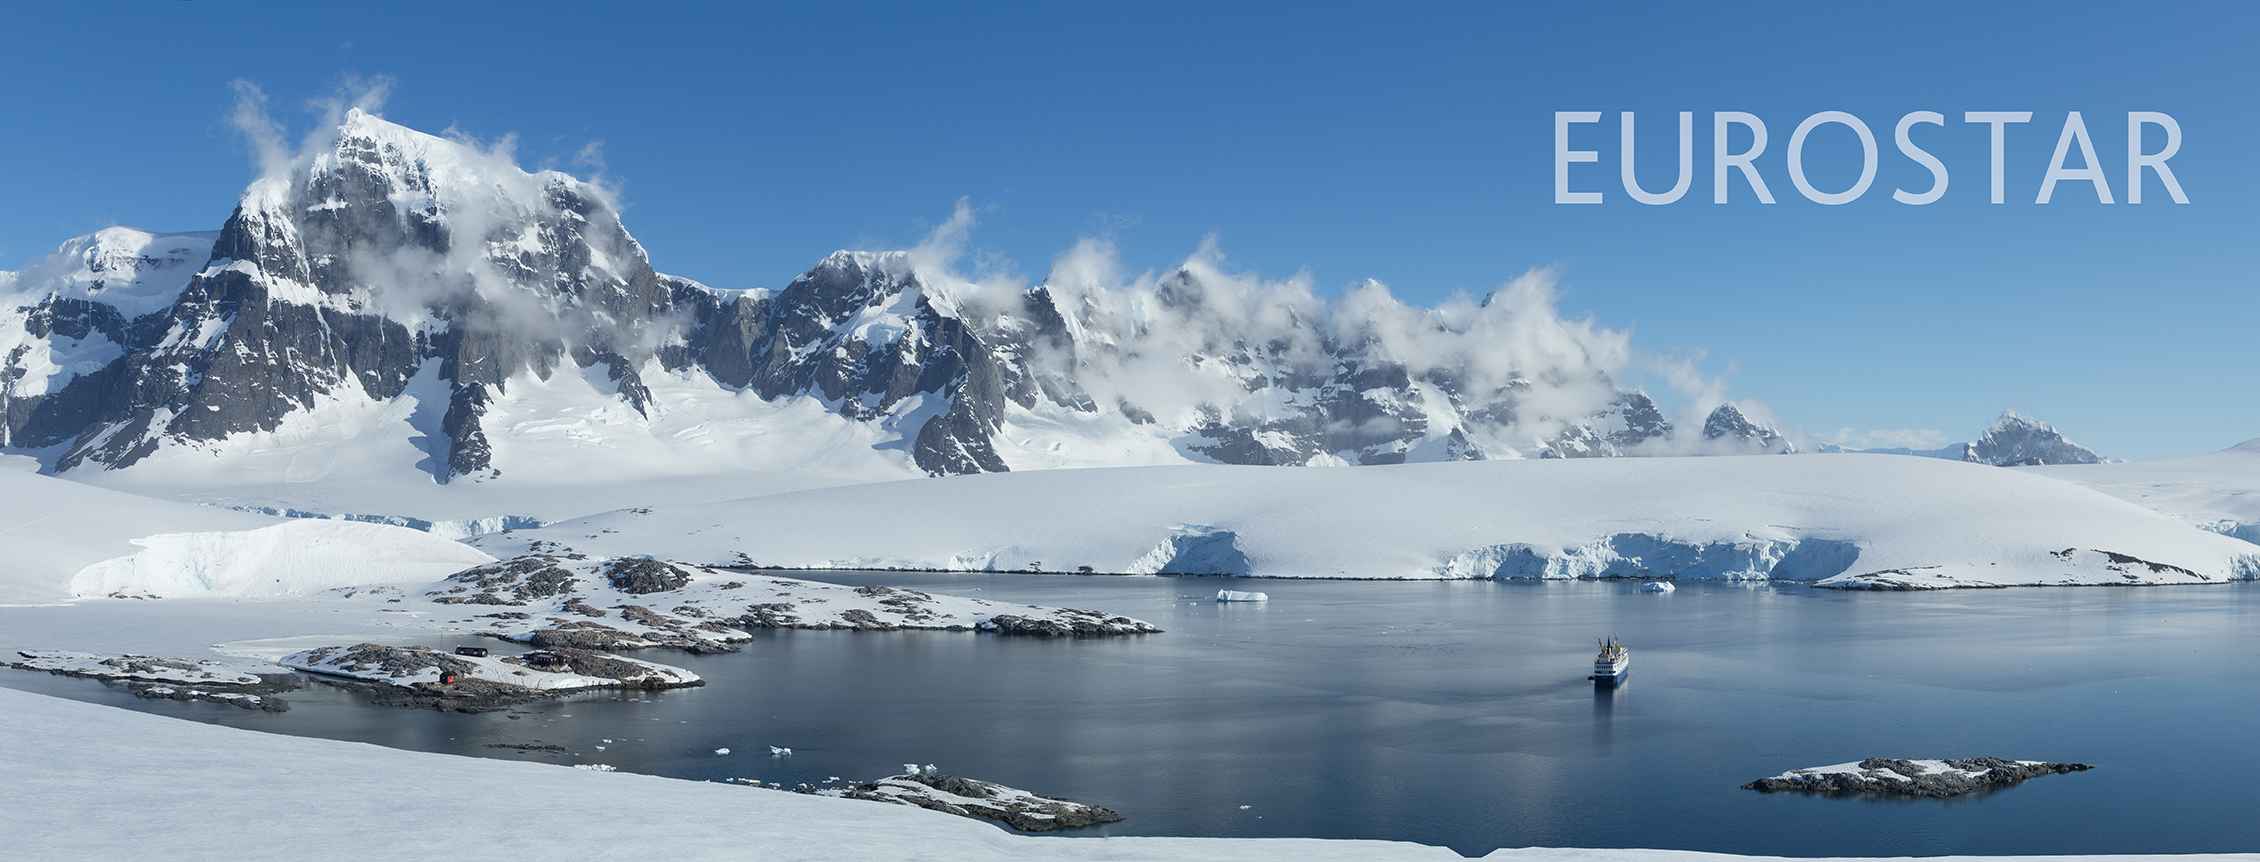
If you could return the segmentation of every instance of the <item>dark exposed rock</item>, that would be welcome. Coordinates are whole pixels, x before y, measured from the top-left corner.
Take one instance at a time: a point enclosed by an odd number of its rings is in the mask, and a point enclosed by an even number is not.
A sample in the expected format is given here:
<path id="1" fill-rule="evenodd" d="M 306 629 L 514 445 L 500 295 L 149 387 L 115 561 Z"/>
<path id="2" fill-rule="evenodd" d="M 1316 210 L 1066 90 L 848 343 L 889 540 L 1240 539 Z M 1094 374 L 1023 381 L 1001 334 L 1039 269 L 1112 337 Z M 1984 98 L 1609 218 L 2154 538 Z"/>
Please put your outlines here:
<path id="1" fill-rule="evenodd" d="M 469 569 L 449 576 L 445 582 L 478 591 L 468 595 L 435 595 L 434 601 L 443 604 L 498 604 L 521 605 L 533 599 L 552 597 L 570 592 L 578 581 L 573 573 L 559 565 L 561 559 L 548 555 L 532 554 Z"/>
<path id="2" fill-rule="evenodd" d="M 1944 764 L 1945 769 L 1929 769 L 1924 763 L 1905 759 L 1869 758 L 1858 763 L 1859 772 L 1791 773 L 1787 776 L 1762 779 L 1741 786 L 1763 792 L 1797 791 L 1814 793 L 1943 797 L 2010 786 L 2035 776 L 2089 770 L 2091 765 L 2075 763 L 2022 762 L 1990 757 L 1931 762 Z"/>
<path id="3" fill-rule="evenodd" d="M 605 574 L 612 587 L 626 593 L 639 595 L 680 589 L 690 583 L 689 573 L 663 562 L 646 558 L 623 558 L 606 565 Z"/>
<path id="4" fill-rule="evenodd" d="M 736 623 L 742 627 L 750 629 L 763 629 L 794 628 L 799 626 L 800 620 L 795 611 L 795 603 L 757 603 L 748 607 L 745 615 L 737 619 Z"/>
<path id="5" fill-rule="evenodd" d="M 842 612 L 840 616 L 853 628 L 857 630 L 869 630 L 890 631 L 900 628 L 896 625 L 882 620 L 868 610 L 860 609 L 850 609 Z"/>
<path id="6" fill-rule="evenodd" d="M 561 609 L 567 612 L 590 617 L 603 617 L 607 615 L 605 611 L 587 604 L 580 597 L 576 596 L 561 604 Z"/>
<path id="7" fill-rule="evenodd" d="M 573 629 L 561 628 L 535 629 L 524 638 L 524 642 L 534 647 L 548 649 L 564 648 L 592 650 L 635 649 L 654 645 L 640 637 L 614 629 L 602 627 L 594 628 Z"/>

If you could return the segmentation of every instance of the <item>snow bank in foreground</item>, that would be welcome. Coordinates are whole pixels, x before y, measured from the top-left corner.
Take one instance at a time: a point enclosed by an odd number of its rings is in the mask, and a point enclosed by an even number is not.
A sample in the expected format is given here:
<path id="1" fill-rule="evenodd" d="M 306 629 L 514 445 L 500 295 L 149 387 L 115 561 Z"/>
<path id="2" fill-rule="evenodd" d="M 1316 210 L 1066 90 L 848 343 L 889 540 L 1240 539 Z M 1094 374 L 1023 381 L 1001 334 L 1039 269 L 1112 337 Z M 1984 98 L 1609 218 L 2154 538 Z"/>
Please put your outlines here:
<path id="1" fill-rule="evenodd" d="M 142 551 L 87 566 L 70 579 L 67 590 L 78 597 L 115 595 L 168 597 L 202 595 L 257 596 L 294 595 L 354 585 L 434 581 L 453 572 L 494 561 L 493 557 L 464 545 L 412 529 L 376 524 L 315 520 L 298 520 L 249 531 L 170 533 L 132 540 Z"/>
<path id="2" fill-rule="evenodd" d="M 1880 588 L 2049 584 L 2201 583 L 2260 577 L 2260 548 L 2072 484 L 2017 470 L 1890 455 L 1604 459 L 1417 464 L 1330 470 L 1203 466 L 1068 470 L 955 477 L 821 489 L 721 503 L 624 510 L 470 541 L 507 557 L 538 541 L 596 556 L 650 555 L 702 564 L 840 568 L 1218 574 L 1352 578 L 1574 577 L 1780 579 Z"/>
<path id="3" fill-rule="evenodd" d="M 0 830 L 13 854 L 36 859 L 113 859 L 147 857 L 150 840 L 163 835 L 165 859 L 240 862 L 305 859 L 309 848 L 401 847 L 402 830 L 462 821 L 464 812 L 492 810 L 496 800 L 537 799 L 544 810 L 572 812 L 569 817 L 485 818 L 477 829 L 449 829 L 445 836 L 448 855 L 463 858 L 585 858 L 647 856 L 654 840 L 664 840 L 669 858 L 691 860 L 937 859 L 942 860 L 1236 860 L 1293 862 L 1459 860 L 1450 849 L 1401 842 L 1127 837 L 1039 838 L 1011 834 L 986 824 L 921 809 L 611 772 L 403 751 L 355 743 L 256 733 L 0 689 L 0 775 Z M 1499 849 L 1484 858 L 1514 862 L 1714 862 L 1743 858 L 1678 850 Z M 2188 859 L 2193 857 L 2085 856 L 2081 862 Z M 1930 862 L 2015 862 L 1998 857 L 1937 857 Z M 352 812 L 344 817 L 307 816 L 307 812 Z"/>

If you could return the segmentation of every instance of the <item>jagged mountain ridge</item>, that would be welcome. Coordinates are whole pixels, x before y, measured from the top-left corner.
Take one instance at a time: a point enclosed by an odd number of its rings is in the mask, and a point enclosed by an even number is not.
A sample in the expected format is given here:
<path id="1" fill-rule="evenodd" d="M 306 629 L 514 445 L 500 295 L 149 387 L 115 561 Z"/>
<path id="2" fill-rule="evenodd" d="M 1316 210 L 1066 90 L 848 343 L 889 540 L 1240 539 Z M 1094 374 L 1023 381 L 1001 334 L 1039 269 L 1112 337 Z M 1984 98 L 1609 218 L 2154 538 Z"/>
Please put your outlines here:
<path id="1" fill-rule="evenodd" d="M 656 401 L 648 377 L 776 402 L 804 399 L 891 442 L 907 468 L 934 475 L 1173 458 L 1243 464 L 1396 463 L 1413 460 L 1622 456 L 1671 438 L 1674 427 L 1645 393 L 1620 389 L 1593 367 L 1479 369 L 1468 363 L 1401 359 L 1402 343 L 1357 315 L 1289 300 L 1279 306 L 1287 322 L 1265 331 L 1223 329 L 1161 343 L 1152 334 L 1230 318 L 1223 276 L 1189 263 L 1132 303 L 1089 288 L 1047 283 L 998 302 L 900 252 L 836 252 L 781 290 L 724 291 L 655 271 L 602 189 L 557 172 L 526 173 L 494 156 L 356 111 L 346 116 L 332 148 L 310 156 L 290 174 L 257 180 L 218 233 L 164 235 L 116 229 L 75 241 L 0 286 L 17 295 L 0 338 L 0 443 L 40 454 L 54 470 L 129 469 L 163 447 L 205 448 L 267 432 L 329 404 L 427 399 L 438 418 L 421 438 L 434 479 L 494 477 L 505 467 L 490 426 L 522 387 L 572 372 L 589 377 L 603 401 L 649 421 L 674 408 Z M 1724 405 L 1706 424 L 1705 438 L 1781 452 L 1780 435 Z M 1199 379 L 1202 398 L 1152 398 L 1115 376 L 1158 366 Z M 1047 460 L 1037 449 L 1046 432 L 1104 443 L 1082 461 Z M 1470 332 L 1435 315 L 1419 324 L 1438 340 Z"/>

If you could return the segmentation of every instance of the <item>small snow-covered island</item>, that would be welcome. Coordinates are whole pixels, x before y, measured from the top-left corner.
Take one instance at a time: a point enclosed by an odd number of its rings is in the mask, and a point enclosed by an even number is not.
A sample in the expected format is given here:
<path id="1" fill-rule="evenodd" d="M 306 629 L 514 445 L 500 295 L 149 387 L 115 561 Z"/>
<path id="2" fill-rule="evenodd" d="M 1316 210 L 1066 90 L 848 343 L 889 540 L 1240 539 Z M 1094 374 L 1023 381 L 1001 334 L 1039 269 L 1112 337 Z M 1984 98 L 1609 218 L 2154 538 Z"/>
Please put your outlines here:
<path id="1" fill-rule="evenodd" d="M 252 788 L 312 811 L 351 807 L 334 775 L 401 806 L 373 823 L 446 822 L 514 793 L 591 817 L 526 840 L 564 855 L 619 836 L 665 834 L 726 856 L 925 853 L 948 858 L 1031 858 L 1071 848 L 1095 858 L 1459 859 L 1442 846 L 1255 839 L 1229 848 L 1156 836 L 1046 842 L 947 815 L 990 817 L 1019 831 L 1091 830 L 1142 811 L 1091 793 L 1106 808 L 918 770 L 867 782 L 825 774 L 826 794 L 754 793 L 719 764 L 803 770 L 892 732 L 701 740 L 661 752 L 549 742 L 585 703 L 639 709 L 734 698 L 731 723 L 784 722 L 797 705 L 712 671 L 846 643 L 806 676 L 855 682 L 863 661 L 928 661 L 962 675 L 943 706 L 890 704 L 879 689 L 867 710 L 904 727 L 993 694 L 991 666 L 1040 651 L 1088 663 L 1044 672 L 1041 695 L 996 701 L 1000 736 L 1077 705 L 1151 717 L 1153 735 L 1171 733 L 1173 683 L 1133 692 L 1108 686 L 1171 637 L 1211 651 L 1184 674 L 1264 692 L 1295 688 L 1236 666 L 1265 636 L 1385 605 L 1293 591 L 1322 585 L 1502 608 L 1552 590 L 1669 614 L 1739 586 L 1857 603 L 1880 619 L 1945 589 L 2174 587 L 2220 595 L 2260 577 L 2260 440 L 2173 462 L 2111 463 L 2035 418 L 2007 411 L 1974 441 L 1930 450 L 1837 451 L 1720 392 L 1660 397 L 1629 384 L 1629 335 L 1558 314 L 1549 270 L 1431 308 L 1408 306 L 1371 281 L 1332 297 L 1231 269 L 1211 245 L 1163 272 L 1129 275 L 1101 241 L 1078 244 L 1039 283 L 1006 283 L 960 271 L 968 208 L 914 250 L 830 252 L 799 276 L 722 288 L 662 272 L 624 225 L 612 190 L 558 171 L 522 171 L 504 150 L 416 131 L 355 107 L 262 172 L 213 230 L 101 229 L 0 275 L 0 616 L 1 771 L 26 781 L 0 808 L 11 841 L 50 811 L 106 811 L 167 836 L 266 814 L 219 808 L 210 787 Z M 11 689 L 62 684 L 89 700 L 126 688 L 139 708 L 210 709 L 242 722 L 298 719 L 276 695 L 312 680 L 330 697 L 451 712 L 371 710 L 373 723 L 431 721 L 505 735 L 484 747 L 555 764 L 452 757 L 189 723 Z M 1984 759 L 1863 761 L 1753 781 L 1750 788 L 1946 795 L 2086 766 Z M 1494 733 L 1513 661 L 1495 661 L 1449 703 L 1420 702 L 1413 742 L 1346 746 L 1342 764 L 1456 760 L 1464 737 Z M 1432 624 L 1449 645 L 1417 644 L 1399 627 L 1323 645 L 1416 661 L 1499 654 L 1517 633 L 1466 619 Z M 1282 809 L 1244 802 L 1171 815 L 1229 834 L 1266 835 Z M 123 838 L 39 830 L 55 857 L 115 855 Z M 1131 746 L 1093 744 L 1060 760 L 1126 781 Z M 1225 785 L 1251 795 L 1357 783 L 1356 774 Z M 1687 656 L 1642 640 L 1644 679 L 1668 680 Z M 1636 712 L 1644 691 L 1597 693 L 1596 726 Z M 326 840 L 301 817 L 243 826 L 244 834 Z M 1545 686 L 1581 687 L 1582 633 Z M 1349 712 L 1377 699 L 1362 691 L 1307 696 Z M 356 822 L 318 824 L 357 841 L 397 838 Z M 1184 635 L 1173 620 L 1236 627 L 1207 641 Z M 1236 716 L 1199 726 L 1218 739 L 1246 740 Z M 1571 851 L 1499 851 L 1494 857 L 1564 862 Z M 1206 781 L 1197 758 L 1166 770 L 1181 784 Z M 1626 670 L 1618 647 L 1594 668 L 1610 684 Z M 1462 701 L 1493 723 L 1454 734 Z M 1262 592 L 1190 578 L 1267 578 Z M 674 768 L 697 782 L 636 773 Z"/>
<path id="2" fill-rule="evenodd" d="M 2007 787 L 2036 776 L 2084 771 L 2094 768 L 2086 764 L 2007 760 L 1993 757 L 1962 759 L 1904 759 L 1874 758 L 1830 766 L 1803 768 L 1744 784 L 1741 788 L 1770 793 L 1788 791 L 1837 794 L 1866 794 L 1929 797 L 1947 797 Z"/>

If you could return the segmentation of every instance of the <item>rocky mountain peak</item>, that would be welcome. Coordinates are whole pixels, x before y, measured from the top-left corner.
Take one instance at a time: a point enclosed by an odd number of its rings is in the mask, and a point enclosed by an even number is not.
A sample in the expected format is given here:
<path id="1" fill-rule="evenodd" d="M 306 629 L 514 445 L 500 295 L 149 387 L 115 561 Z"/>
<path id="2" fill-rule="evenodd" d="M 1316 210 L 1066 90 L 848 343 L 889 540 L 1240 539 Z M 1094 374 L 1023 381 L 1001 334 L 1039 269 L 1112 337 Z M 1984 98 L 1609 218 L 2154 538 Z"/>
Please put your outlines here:
<path id="1" fill-rule="evenodd" d="M 2081 464 L 2098 463 L 2102 460 L 2094 451 L 2069 440 L 2047 423 L 2008 408 L 1978 440 L 1964 445 L 1961 460 L 1998 466 L 2032 466 L 2056 464 Z"/>
<path id="2" fill-rule="evenodd" d="M 1743 451 L 1786 454 L 1797 452 L 1796 445 L 1785 438 L 1772 426 L 1749 419 L 1735 404 L 1725 403 L 1714 409 L 1706 419 L 1702 433 L 1705 441 L 1729 444 L 1731 448 Z"/>

